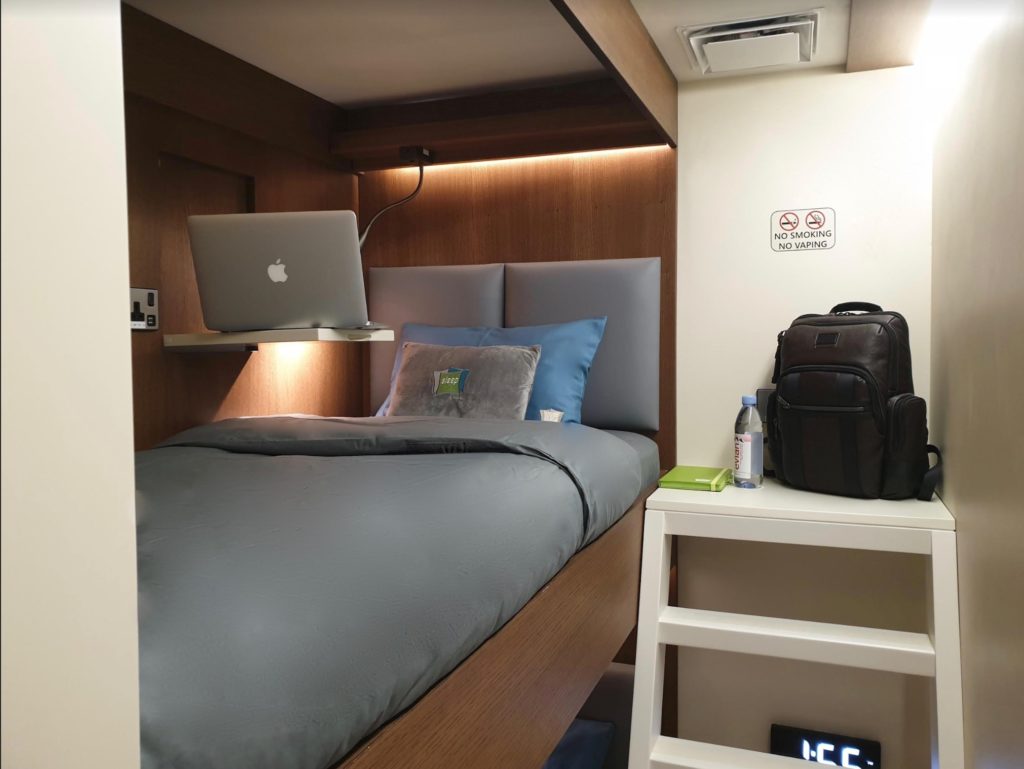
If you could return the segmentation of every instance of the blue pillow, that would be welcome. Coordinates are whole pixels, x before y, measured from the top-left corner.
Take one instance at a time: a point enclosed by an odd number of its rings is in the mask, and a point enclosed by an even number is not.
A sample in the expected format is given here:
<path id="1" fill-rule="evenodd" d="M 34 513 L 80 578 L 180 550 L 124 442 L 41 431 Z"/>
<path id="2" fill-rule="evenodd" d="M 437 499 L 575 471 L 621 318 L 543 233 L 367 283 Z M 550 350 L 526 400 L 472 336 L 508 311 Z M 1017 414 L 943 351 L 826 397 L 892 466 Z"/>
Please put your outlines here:
<path id="1" fill-rule="evenodd" d="M 391 389 L 402 360 L 402 343 L 407 342 L 454 346 L 541 346 L 541 354 L 525 418 L 529 420 L 540 420 L 540 409 L 553 409 L 564 413 L 563 422 L 580 422 L 586 382 L 593 359 L 603 336 L 607 318 L 601 317 L 558 324 L 505 328 L 475 327 L 446 327 L 407 323 L 403 328 L 391 377 Z M 388 397 L 377 412 L 379 416 L 387 413 L 391 398 L 390 390 Z"/>

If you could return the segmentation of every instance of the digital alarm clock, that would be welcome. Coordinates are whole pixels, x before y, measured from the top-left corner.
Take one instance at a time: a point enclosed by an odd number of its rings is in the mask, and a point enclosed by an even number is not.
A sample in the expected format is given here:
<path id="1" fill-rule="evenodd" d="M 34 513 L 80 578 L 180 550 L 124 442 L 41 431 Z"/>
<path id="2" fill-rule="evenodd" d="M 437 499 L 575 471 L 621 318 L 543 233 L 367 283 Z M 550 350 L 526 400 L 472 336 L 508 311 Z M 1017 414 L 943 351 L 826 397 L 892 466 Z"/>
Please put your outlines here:
<path id="1" fill-rule="evenodd" d="M 812 763 L 857 769 L 881 769 L 881 744 L 875 741 L 801 728 L 772 724 L 770 747 L 771 754 L 803 759 Z"/>

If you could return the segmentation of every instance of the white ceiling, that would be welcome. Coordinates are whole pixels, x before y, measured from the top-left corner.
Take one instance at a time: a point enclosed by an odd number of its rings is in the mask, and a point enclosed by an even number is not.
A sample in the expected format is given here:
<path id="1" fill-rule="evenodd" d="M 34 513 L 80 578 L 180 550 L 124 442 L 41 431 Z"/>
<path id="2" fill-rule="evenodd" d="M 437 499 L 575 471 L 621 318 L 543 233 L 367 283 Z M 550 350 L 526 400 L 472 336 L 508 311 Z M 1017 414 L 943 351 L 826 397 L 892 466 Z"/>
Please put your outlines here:
<path id="1" fill-rule="evenodd" d="M 347 106 L 427 99 L 511 87 L 578 80 L 603 74 L 602 67 L 548 0 L 128 0 L 131 5 L 260 68 L 336 104 Z"/>
<path id="2" fill-rule="evenodd" d="M 771 72 L 789 69 L 802 69 L 840 65 L 846 63 L 850 7 L 850 0 L 631 0 L 658 47 L 679 81 L 684 82 Z M 748 72 L 701 75 L 693 66 L 676 31 L 678 27 L 734 21 L 750 18 L 806 11 L 816 8 L 823 8 L 817 52 L 812 62 L 791 66 L 765 68 Z"/>

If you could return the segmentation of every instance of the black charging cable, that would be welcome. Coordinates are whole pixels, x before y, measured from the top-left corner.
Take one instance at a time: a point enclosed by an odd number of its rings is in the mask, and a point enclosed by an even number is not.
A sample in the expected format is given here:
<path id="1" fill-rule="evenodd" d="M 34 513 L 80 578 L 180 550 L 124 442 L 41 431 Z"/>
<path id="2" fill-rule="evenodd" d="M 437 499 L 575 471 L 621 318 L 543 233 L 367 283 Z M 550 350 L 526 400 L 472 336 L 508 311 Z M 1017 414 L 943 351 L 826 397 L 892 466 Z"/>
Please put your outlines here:
<path id="1" fill-rule="evenodd" d="M 399 150 L 402 157 L 410 157 L 417 162 L 419 172 L 417 185 L 410 194 L 380 209 L 370 220 L 359 239 L 359 247 L 362 248 L 373 225 L 383 214 L 414 199 L 421 191 L 424 180 L 424 166 L 432 162 L 433 154 L 430 150 L 422 147 L 404 147 Z"/>

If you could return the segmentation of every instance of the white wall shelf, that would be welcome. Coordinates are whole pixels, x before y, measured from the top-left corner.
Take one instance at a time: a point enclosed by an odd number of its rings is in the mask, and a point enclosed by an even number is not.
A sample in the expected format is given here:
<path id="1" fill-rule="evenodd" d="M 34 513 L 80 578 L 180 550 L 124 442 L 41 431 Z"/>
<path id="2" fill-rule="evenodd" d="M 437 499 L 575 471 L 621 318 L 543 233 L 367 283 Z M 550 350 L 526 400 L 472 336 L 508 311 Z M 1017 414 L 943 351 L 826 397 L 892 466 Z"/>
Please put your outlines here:
<path id="1" fill-rule="evenodd" d="M 645 520 L 629 768 L 637 769 L 770 769 L 808 765 L 805 761 L 734 748 L 661 736 L 661 710 L 666 646 L 683 646 L 924 676 L 932 680 L 933 764 L 946 769 L 964 769 L 964 757 L 955 521 L 940 501 L 892 501 L 853 499 L 799 491 L 768 480 L 761 490 L 727 488 L 721 492 L 658 490 L 648 498 Z M 668 606 L 670 558 L 673 537 L 684 536 L 921 554 L 929 557 L 928 633 L 916 633 Z"/>
<path id="2" fill-rule="evenodd" d="M 315 341 L 324 342 L 356 342 L 395 341 L 394 330 L 389 328 L 357 329 L 308 328 L 304 329 L 282 329 L 240 332 L 214 332 L 183 334 L 165 334 L 163 338 L 164 347 L 174 352 L 217 352 L 250 351 L 256 350 L 260 344 Z"/>

